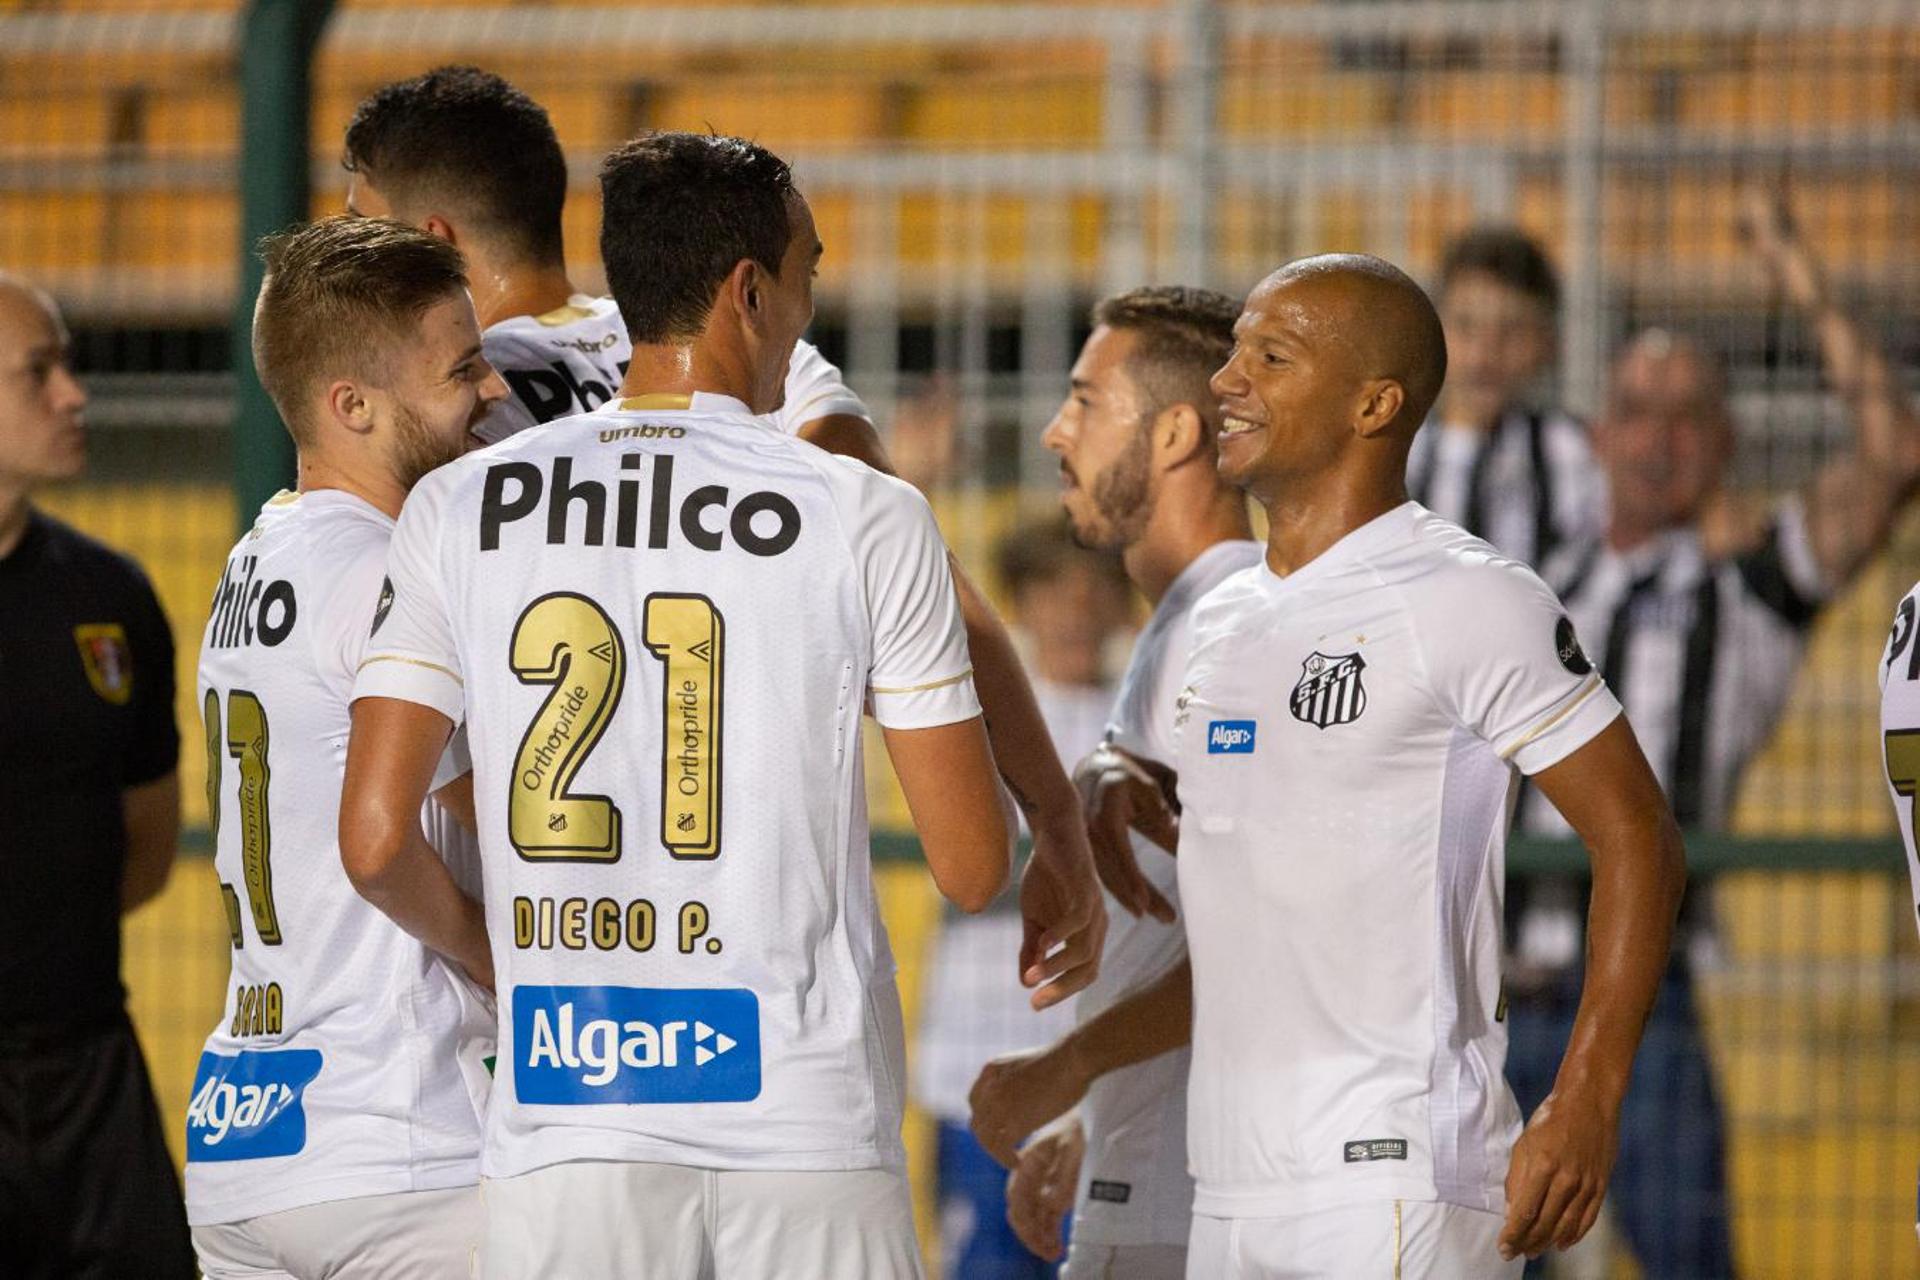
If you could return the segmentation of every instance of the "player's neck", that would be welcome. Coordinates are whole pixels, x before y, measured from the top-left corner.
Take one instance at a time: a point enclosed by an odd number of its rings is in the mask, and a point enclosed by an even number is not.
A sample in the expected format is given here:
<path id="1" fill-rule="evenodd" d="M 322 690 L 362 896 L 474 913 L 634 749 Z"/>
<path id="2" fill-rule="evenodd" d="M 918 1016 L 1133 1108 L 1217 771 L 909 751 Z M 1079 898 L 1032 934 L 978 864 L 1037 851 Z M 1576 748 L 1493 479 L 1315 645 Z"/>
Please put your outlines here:
<path id="1" fill-rule="evenodd" d="M 499 264 L 486 259 L 483 254 L 470 258 L 470 284 L 477 320 L 483 330 L 501 322 L 521 316 L 545 315 L 567 305 L 575 292 L 563 265 L 535 266 Z"/>
<path id="2" fill-rule="evenodd" d="M 1128 577 L 1152 605 L 1157 606 L 1171 586 L 1202 554 L 1222 542 L 1252 538 L 1244 494 L 1209 483 L 1202 494 L 1164 493 L 1156 503 L 1145 533 L 1122 553 Z"/>
<path id="3" fill-rule="evenodd" d="M 0 559 L 4 559 L 16 549 L 25 536 L 30 517 L 29 491 L 26 486 L 0 481 Z"/>
<path id="4" fill-rule="evenodd" d="M 1307 565 L 1351 533 L 1408 501 L 1403 475 L 1359 476 L 1351 478 L 1325 477 L 1260 498 L 1269 520 L 1266 562 L 1273 572 L 1284 577 Z"/>
<path id="5" fill-rule="evenodd" d="M 397 520 L 406 496 L 406 489 L 383 467 L 364 468 L 353 464 L 342 465 L 324 456 L 304 452 L 299 455 L 296 488 L 302 493 L 331 489 L 349 493 Z"/>
<path id="6" fill-rule="evenodd" d="M 738 352 L 728 351 L 700 339 L 686 344 L 650 344 L 633 346 L 632 360 L 619 391 L 622 399 L 655 394 L 692 394 L 698 392 L 723 395 L 737 400 L 754 410 L 755 382 L 751 365 Z"/>

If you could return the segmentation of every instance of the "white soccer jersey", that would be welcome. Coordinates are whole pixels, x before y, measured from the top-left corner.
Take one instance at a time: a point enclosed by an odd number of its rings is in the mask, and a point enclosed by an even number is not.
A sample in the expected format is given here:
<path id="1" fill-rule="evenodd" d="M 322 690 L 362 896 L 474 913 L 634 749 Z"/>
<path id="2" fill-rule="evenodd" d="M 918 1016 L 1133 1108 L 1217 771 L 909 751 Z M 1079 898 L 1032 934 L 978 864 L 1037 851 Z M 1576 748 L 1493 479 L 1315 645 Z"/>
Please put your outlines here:
<path id="1" fill-rule="evenodd" d="M 1178 871 L 1195 978 L 1195 1022 L 1188 1119 L 1197 1213 L 1221 1218 L 1287 1215 L 1365 1199 L 1439 1200 L 1498 1213 L 1520 1113 L 1502 1076 L 1507 1031 L 1499 1019 L 1501 902 L 1505 839 L 1518 775 L 1549 767 L 1586 743 L 1618 716 L 1620 707 L 1584 658 L 1558 601 L 1531 571 L 1411 501 L 1366 524 L 1284 579 L 1262 565 L 1229 578 L 1194 609 L 1192 655 L 1175 719 L 1182 816 Z"/>
<path id="2" fill-rule="evenodd" d="M 529 426 L 598 409 L 616 397 L 631 359 L 631 343 L 613 299 L 574 295 L 566 306 L 540 316 L 513 317 L 488 327 L 483 335 L 483 354 L 508 383 L 513 395 L 493 405 L 476 434 L 493 443 Z M 805 340 L 797 343 L 790 361 L 782 407 L 767 417 L 783 432 L 794 435 L 808 422 L 834 414 L 871 418 L 864 404 L 845 384 L 838 369 Z"/>
<path id="3" fill-rule="evenodd" d="M 1408 492 L 1430 509 L 1490 542 L 1503 553 L 1537 568 L 1560 548 L 1598 537 L 1604 531 L 1604 478 L 1593 457 L 1587 429 L 1581 422 L 1563 413 L 1544 413 L 1516 409 L 1503 414 L 1491 431 L 1479 431 L 1435 420 L 1416 435 L 1408 464 Z"/>
<path id="4" fill-rule="evenodd" d="M 1915 586 L 1899 604 L 1879 668 L 1882 697 L 1883 764 L 1909 866 L 1916 916 L 1920 918 L 1920 850 L 1916 849 L 1916 807 L 1920 805 L 1920 644 L 1916 635 L 1916 610 L 1920 597 L 1920 583 Z"/>
<path id="5" fill-rule="evenodd" d="M 490 1031 L 491 1016 L 467 981 L 360 897 L 345 876 L 336 838 L 354 676 L 380 603 L 392 519 L 357 497 L 336 489 L 272 499 L 229 555 L 203 641 L 198 684 L 209 756 L 208 804 L 233 951 L 225 1015 L 205 1043 L 187 1117 L 186 1204 L 194 1225 L 221 1223 L 337 1199 L 470 1185 L 477 1180 L 481 1127 L 456 1058 L 463 1041 Z"/>
<path id="6" fill-rule="evenodd" d="M 635 400 L 511 439 L 431 473 L 407 500 L 389 558 L 395 603 L 369 648 L 354 693 L 420 701 L 467 725 L 499 1001 L 500 1045 L 482 1172 L 503 1178 L 566 1160 L 652 1161 L 731 1169 L 850 1169 L 899 1164 L 904 1054 L 892 959 L 872 893 L 859 729 L 863 700 L 886 728 L 933 728 L 980 714 L 944 546 L 925 501 L 908 485 L 784 435 L 724 395 Z"/>
<path id="7" fill-rule="evenodd" d="M 1183 1048 L 1103 1076 L 1094 1082 L 1079 1109 L 1087 1139 L 1073 1221 L 1074 1241 L 1111 1246 L 1186 1245 L 1194 1190 L 1187 1168 L 1186 1114 L 1189 1053 Z M 1255 541 L 1235 540 L 1212 545 L 1185 568 L 1165 592 L 1136 642 L 1108 722 L 1107 739 L 1137 756 L 1171 765 L 1174 755 L 1173 715 L 1191 644 L 1191 611 L 1196 602 L 1229 576 L 1258 563 L 1264 547 Z M 1108 930 L 1098 979 L 1076 999 L 1082 1023 L 1163 975 L 1187 954 L 1183 926 L 1129 913 L 1108 894 Z M 1178 907 L 1175 859 L 1136 834 L 1133 851 L 1144 876 Z"/>

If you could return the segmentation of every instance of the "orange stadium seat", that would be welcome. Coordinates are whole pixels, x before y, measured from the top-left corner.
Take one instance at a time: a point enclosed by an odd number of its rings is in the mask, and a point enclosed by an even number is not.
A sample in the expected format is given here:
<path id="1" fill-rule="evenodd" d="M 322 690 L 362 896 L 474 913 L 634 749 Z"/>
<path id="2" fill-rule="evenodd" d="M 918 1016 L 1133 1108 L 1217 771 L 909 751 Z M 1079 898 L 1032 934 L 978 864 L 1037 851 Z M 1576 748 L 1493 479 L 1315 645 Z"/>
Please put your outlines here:
<path id="1" fill-rule="evenodd" d="M 1406 123 L 1422 132 L 1456 138 L 1516 139 L 1553 137 L 1564 128 L 1561 78 L 1551 73 L 1477 70 L 1434 72 L 1416 77 L 1407 96 Z"/>
<path id="2" fill-rule="evenodd" d="M 1388 127 L 1393 121 L 1395 98 L 1390 77 L 1374 72 L 1318 72 L 1289 65 L 1277 67 L 1240 67 L 1231 71 L 1220 88 L 1219 116 L 1221 132 L 1235 138 L 1320 138 L 1374 134 Z"/>
<path id="3" fill-rule="evenodd" d="M 752 138 L 775 148 L 792 144 L 843 145 L 884 140 L 894 128 L 887 89 L 881 84 L 853 84 L 829 81 L 797 84 L 789 80 L 689 80 L 663 87 L 649 102 L 648 123 L 657 128 L 704 130 L 710 126 L 722 132 Z"/>
<path id="4" fill-rule="evenodd" d="M 1000 77 L 946 77 L 910 92 L 902 105 L 900 127 L 904 140 L 935 146 L 1010 146 L 1019 147 L 1086 146 L 1100 141 L 1103 117 L 1103 87 L 1084 78 Z"/>

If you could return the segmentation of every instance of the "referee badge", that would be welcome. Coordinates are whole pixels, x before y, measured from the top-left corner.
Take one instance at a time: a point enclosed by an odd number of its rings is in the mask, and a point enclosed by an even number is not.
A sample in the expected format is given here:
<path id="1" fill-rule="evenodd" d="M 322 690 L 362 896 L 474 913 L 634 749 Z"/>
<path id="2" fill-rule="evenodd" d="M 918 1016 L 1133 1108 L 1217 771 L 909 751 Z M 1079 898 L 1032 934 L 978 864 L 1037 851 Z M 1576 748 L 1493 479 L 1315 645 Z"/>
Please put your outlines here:
<path id="1" fill-rule="evenodd" d="M 80 624 L 74 628 L 74 636 L 89 682 L 97 695 L 110 704 L 118 706 L 129 703 L 133 685 L 133 672 L 130 649 L 124 627 L 118 623 Z"/>
<path id="2" fill-rule="evenodd" d="M 1303 674 L 1290 697 L 1290 708 L 1296 719 L 1322 729 L 1354 721 L 1365 711 L 1368 700 L 1361 678 L 1367 664 L 1359 653 L 1330 656 L 1315 651 L 1303 663 Z"/>

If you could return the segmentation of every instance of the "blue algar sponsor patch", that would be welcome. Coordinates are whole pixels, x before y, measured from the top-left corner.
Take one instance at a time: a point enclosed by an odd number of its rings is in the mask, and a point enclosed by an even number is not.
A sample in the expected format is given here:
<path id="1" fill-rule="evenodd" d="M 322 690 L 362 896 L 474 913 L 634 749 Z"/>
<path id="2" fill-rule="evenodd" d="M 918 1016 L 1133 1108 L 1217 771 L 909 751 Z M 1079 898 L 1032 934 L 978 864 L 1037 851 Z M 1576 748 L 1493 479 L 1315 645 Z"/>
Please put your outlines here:
<path id="1" fill-rule="evenodd" d="M 520 1103 L 557 1105 L 732 1102 L 756 1099 L 761 1090 L 761 1051 L 757 996 L 746 989 L 650 988 L 587 986 L 517 986 L 512 989 L 514 1094 Z"/>
<path id="2" fill-rule="evenodd" d="M 1255 749 L 1257 722 L 1250 720 L 1219 720 L 1208 723 L 1207 752 L 1211 754 L 1251 754 Z"/>
<path id="3" fill-rule="evenodd" d="M 322 1053 L 312 1049 L 248 1051 L 235 1055 L 202 1053 L 187 1115 L 187 1158 L 189 1162 L 231 1161 L 295 1155 L 304 1148 L 307 1135 L 304 1092 L 323 1067 Z"/>

